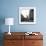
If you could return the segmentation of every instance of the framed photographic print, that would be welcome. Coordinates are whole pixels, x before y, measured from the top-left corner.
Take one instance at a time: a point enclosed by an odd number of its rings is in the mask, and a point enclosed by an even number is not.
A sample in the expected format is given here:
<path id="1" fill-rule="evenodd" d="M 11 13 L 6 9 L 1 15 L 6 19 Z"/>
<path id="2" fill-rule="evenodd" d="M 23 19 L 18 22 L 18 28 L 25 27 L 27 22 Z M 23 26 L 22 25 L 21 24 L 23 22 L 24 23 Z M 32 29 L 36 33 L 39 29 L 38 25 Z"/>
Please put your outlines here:
<path id="1" fill-rule="evenodd" d="M 19 24 L 36 24 L 36 8 L 34 7 L 19 7 Z"/>

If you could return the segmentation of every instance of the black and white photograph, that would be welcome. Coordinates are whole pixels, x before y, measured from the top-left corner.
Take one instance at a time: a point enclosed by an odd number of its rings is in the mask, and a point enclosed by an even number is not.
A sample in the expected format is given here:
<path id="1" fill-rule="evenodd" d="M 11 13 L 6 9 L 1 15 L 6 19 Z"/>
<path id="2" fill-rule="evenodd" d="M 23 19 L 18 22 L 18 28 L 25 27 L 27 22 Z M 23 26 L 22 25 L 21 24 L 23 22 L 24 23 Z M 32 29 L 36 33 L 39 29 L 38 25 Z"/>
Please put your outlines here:
<path id="1" fill-rule="evenodd" d="M 20 7 L 19 10 L 19 23 L 22 24 L 35 24 L 36 22 L 36 8 L 34 7 Z"/>

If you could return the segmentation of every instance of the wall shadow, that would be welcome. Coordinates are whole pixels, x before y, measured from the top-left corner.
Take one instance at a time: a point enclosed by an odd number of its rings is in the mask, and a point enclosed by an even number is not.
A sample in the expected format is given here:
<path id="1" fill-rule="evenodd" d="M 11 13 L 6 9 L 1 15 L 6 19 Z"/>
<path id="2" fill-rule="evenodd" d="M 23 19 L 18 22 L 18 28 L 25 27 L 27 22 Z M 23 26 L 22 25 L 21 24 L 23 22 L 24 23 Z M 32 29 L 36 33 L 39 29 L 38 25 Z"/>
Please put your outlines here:
<path id="1" fill-rule="evenodd" d="M 3 43 L 4 36 L 3 35 L 4 33 L 2 31 L 2 26 L 4 25 L 5 21 L 5 17 L 4 16 L 0 16 L 0 46 L 4 46 Z"/>

